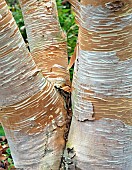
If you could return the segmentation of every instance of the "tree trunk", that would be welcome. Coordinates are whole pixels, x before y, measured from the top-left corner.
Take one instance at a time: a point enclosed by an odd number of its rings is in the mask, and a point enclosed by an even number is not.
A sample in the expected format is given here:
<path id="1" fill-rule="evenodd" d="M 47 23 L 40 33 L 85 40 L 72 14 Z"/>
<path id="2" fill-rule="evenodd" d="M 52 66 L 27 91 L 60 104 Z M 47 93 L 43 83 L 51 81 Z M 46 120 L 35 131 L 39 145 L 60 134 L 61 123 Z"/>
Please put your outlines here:
<path id="1" fill-rule="evenodd" d="M 52 82 L 58 87 L 62 87 L 66 85 L 70 85 L 69 74 L 67 70 L 68 62 L 67 46 L 66 41 L 66 36 L 62 30 L 59 23 L 57 11 L 56 2 L 55 0 L 38 0 L 29 0 L 27 1 L 23 0 L 19 0 L 20 2 L 24 18 L 29 44 L 32 56 L 33 56 L 36 63 L 38 67 L 42 69 L 43 74 L 48 80 Z"/>
<path id="2" fill-rule="evenodd" d="M 79 25 L 79 48 L 75 66 L 74 77 L 72 90 L 73 117 L 64 158 L 70 162 L 69 168 L 83 170 L 104 170 L 108 169 L 121 170 L 132 170 L 132 139 L 131 141 L 132 133 L 132 91 L 132 61 L 131 57 L 132 41 L 131 11 L 132 7 L 132 1 L 118 1 L 102 0 L 98 1 L 92 0 L 83 0 L 80 2 L 73 0 L 69 0 L 73 5 L 75 9 L 77 22 Z"/>
<path id="3" fill-rule="evenodd" d="M 66 117 L 66 112 L 64 108 L 62 99 L 51 84 L 44 78 L 32 59 L 31 55 L 26 48 L 25 44 L 20 33 L 16 24 L 4 0 L 0 0 L 0 118 L 6 134 L 16 168 L 30 169 L 39 170 L 59 169 L 60 164 L 63 151 L 65 144 L 64 136 Z"/>
<path id="4" fill-rule="evenodd" d="M 9 143 L 15 164 L 16 168 L 40 170 L 50 170 L 48 169 L 58 170 L 63 162 L 61 169 L 96 170 L 131 170 L 132 166 L 132 142 L 131 138 L 132 134 L 132 121 L 131 117 L 132 113 L 132 88 L 131 84 L 132 80 L 131 39 L 132 35 L 131 22 L 131 16 L 132 2 L 129 0 L 116 1 L 110 0 L 82 0 L 79 2 L 76 0 L 68 0 L 73 4 L 76 14 L 76 19 L 79 26 L 79 46 L 77 49 L 77 57 L 75 67 L 72 91 L 73 117 L 67 144 L 64 154 L 63 151 L 65 145 L 64 136 L 66 117 L 62 99 L 54 89 L 52 85 L 44 78 L 35 64 L 25 46 L 21 36 L 11 14 L 8 9 L 4 0 L 0 0 L 0 69 L 0 115 Z M 58 20 L 51 20 L 56 23 L 56 27 L 52 27 L 47 20 L 52 19 L 50 13 L 54 14 L 53 16 L 57 17 L 53 11 L 56 11 L 55 0 L 38 1 L 34 0 L 31 1 L 21 0 L 21 4 L 25 17 L 28 33 L 31 52 L 38 62 L 47 59 L 43 53 L 47 53 L 49 60 L 50 52 L 50 48 L 53 49 L 52 54 L 58 54 L 59 48 L 65 50 L 62 37 L 59 33 Z M 60 71 L 52 70 L 55 66 L 51 64 L 45 73 L 43 70 L 44 75 L 50 80 L 58 75 L 61 77 Z M 50 34 L 48 38 L 49 42 L 45 39 L 40 40 L 44 30 L 44 35 Z M 59 58 L 58 69 L 65 67 Z M 41 18 L 43 8 L 45 12 L 44 19 Z M 41 67 L 47 69 L 46 63 Z M 45 26 L 45 29 L 41 29 L 40 25 Z M 49 73 L 51 69 L 51 78 Z M 58 60 L 56 56 L 54 60 Z M 64 82 L 68 81 L 65 78 Z M 37 29 L 39 33 L 37 36 Z M 37 55 L 41 57 L 36 58 Z M 63 159 L 61 159 L 63 153 Z"/>

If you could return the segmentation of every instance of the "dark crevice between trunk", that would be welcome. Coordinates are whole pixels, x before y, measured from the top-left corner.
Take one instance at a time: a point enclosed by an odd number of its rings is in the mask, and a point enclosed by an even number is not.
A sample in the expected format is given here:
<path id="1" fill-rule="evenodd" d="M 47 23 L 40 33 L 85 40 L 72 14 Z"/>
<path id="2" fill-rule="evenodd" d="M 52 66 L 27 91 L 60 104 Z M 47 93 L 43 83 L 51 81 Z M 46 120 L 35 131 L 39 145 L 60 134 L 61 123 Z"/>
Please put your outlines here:
<path id="1" fill-rule="evenodd" d="M 65 108 L 67 112 L 66 125 L 66 129 L 64 135 L 65 142 L 69 141 L 68 140 L 68 136 L 70 128 L 72 115 L 72 109 L 71 96 L 71 92 L 64 91 L 63 89 L 56 87 L 55 87 L 57 91 L 61 96 L 64 100 L 64 108 Z M 75 155 L 74 148 L 70 148 L 66 149 L 65 150 L 66 146 L 65 144 L 63 155 L 61 160 L 61 164 L 60 165 L 59 170 L 72 170 L 76 169 L 74 168 L 75 166 L 72 160 L 72 159 Z"/>

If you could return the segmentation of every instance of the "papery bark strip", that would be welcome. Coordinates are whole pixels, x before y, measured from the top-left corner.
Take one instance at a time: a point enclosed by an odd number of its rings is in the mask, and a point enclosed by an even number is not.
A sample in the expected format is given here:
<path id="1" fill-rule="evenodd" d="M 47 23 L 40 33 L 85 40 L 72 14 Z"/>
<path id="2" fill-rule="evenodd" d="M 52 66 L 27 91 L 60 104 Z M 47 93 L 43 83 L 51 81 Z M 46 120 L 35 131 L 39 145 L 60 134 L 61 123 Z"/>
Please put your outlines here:
<path id="1" fill-rule="evenodd" d="M 132 14 L 132 1 L 114 1 L 102 0 L 98 1 L 84 0 L 76 3 L 72 0 L 69 1 L 73 3 L 76 14 L 76 19 L 79 26 L 79 35 L 78 39 L 79 45 L 79 52 L 75 63 L 75 67 L 72 92 L 73 116 L 70 132 L 67 145 L 67 156 L 73 164 L 68 166 L 84 170 L 86 169 L 91 170 L 97 169 L 101 170 L 110 169 L 125 169 L 130 170 L 132 166 L 132 159 L 131 155 L 132 151 L 132 90 L 132 50 L 132 34 L 131 30 Z"/>
<path id="2" fill-rule="evenodd" d="M 41 72 L 37 67 L 26 47 L 18 28 L 4 0 L 0 0 L 0 67 L 0 118 L 6 134 L 16 168 L 30 169 L 39 170 L 59 169 L 60 164 L 63 151 L 65 144 L 64 136 L 66 117 L 66 112 L 63 105 L 63 100 L 56 91 L 51 83 L 48 82 L 43 76 Z"/>
<path id="3" fill-rule="evenodd" d="M 70 85 L 69 77 L 69 73 L 67 69 L 68 63 L 68 56 L 67 51 L 66 36 L 64 32 L 62 30 L 60 26 L 57 11 L 56 1 L 54 0 L 38 0 L 40 1 L 34 0 L 30 0 L 26 1 L 22 0 L 19 0 L 21 5 L 22 10 L 28 38 L 30 50 L 33 57 L 38 67 L 42 69 L 43 74 L 47 79 L 53 83 L 58 87 L 68 85 Z"/>

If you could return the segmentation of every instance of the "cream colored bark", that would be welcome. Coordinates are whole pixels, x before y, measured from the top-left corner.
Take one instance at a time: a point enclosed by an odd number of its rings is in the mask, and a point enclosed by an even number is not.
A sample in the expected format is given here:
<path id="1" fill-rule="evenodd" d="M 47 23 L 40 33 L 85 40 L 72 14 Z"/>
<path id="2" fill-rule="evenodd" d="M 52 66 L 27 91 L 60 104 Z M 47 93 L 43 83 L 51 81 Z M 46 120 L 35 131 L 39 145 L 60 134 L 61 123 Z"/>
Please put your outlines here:
<path id="1" fill-rule="evenodd" d="M 76 18 L 79 25 L 79 48 L 75 66 L 72 97 L 73 103 L 73 117 L 68 141 L 64 156 L 65 167 L 72 170 L 76 169 L 87 170 L 131 170 L 132 164 L 132 159 L 131 155 L 132 151 L 132 117 L 131 119 L 132 111 L 132 71 L 131 48 L 132 50 L 131 39 L 132 35 L 131 30 L 131 12 L 132 2 L 129 0 L 116 1 L 110 0 L 82 0 L 81 3 L 75 0 L 69 0 L 74 6 L 77 16 Z M 50 83 L 45 80 L 37 68 L 25 46 L 17 27 L 6 5 L 4 0 L 0 0 L 0 93 L 0 117 L 8 138 L 14 161 L 17 168 L 40 170 L 59 169 L 62 151 L 64 147 L 64 141 L 63 137 L 65 126 L 65 113 L 61 99 L 56 92 Z M 40 42 L 39 48 L 42 44 L 46 52 L 46 41 L 42 42 L 36 35 L 36 31 L 30 45 L 34 39 L 37 45 L 33 45 L 31 51 L 33 55 L 40 55 L 41 52 L 36 51 L 38 43 Z M 43 7 L 43 2 L 48 7 L 52 4 L 51 1 L 22 1 L 28 6 L 33 6 L 32 2 L 36 3 L 39 2 L 38 8 Z M 48 49 L 52 42 L 52 38 L 48 45 Z M 31 12 L 34 8 L 28 11 L 25 7 L 25 11 Z M 48 8 L 47 11 L 49 11 L 55 8 Z M 39 13 L 38 17 L 43 14 Z M 56 37 L 54 37 L 57 43 Z M 49 77 L 48 73 L 46 76 Z"/>
<path id="2" fill-rule="evenodd" d="M 75 66 L 72 97 L 73 111 L 73 117 L 68 140 L 66 153 L 64 154 L 66 160 L 69 160 L 71 169 L 88 170 L 132 170 L 132 24 L 132 1 L 130 0 L 115 1 L 111 0 L 83 0 L 80 2 L 73 0 L 68 0 L 73 4 L 76 14 L 76 19 L 79 26 L 79 48 Z"/>
<path id="3" fill-rule="evenodd" d="M 21 5 L 22 10 L 28 38 L 30 50 L 33 57 L 38 67 L 42 69 L 43 74 L 48 80 L 52 82 L 57 86 L 63 86 L 68 85 L 70 84 L 69 77 L 69 72 L 67 71 L 68 61 L 67 47 L 66 40 L 66 36 L 62 30 L 59 23 L 57 9 L 55 0 L 23 0 L 19 0 Z"/>
<path id="4" fill-rule="evenodd" d="M 60 164 L 64 146 L 65 146 L 64 136 L 66 113 L 64 109 L 63 102 L 54 88 L 42 75 L 40 71 L 36 66 L 30 54 L 26 48 L 25 44 L 20 33 L 16 24 L 4 0 L 0 0 L 0 118 L 6 134 L 16 168 L 20 168 L 33 170 L 40 170 L 59 169 Z"/>

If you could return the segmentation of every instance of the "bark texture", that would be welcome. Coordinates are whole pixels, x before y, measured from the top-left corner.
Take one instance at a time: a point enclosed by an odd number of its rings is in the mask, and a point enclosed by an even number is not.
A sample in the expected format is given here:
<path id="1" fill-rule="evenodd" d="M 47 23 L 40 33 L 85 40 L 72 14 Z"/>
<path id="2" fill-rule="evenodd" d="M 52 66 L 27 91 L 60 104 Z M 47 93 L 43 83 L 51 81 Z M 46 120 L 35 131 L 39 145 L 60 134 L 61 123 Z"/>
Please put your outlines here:
<path id="1" fill-rule="evenodd" d="M 82 170 L 104 170 L 108 169 L 119 170 L 132 170 L 132 92 L 132 40 L 132 1 L 123 1 L 102 0 L 98 1 L 92 0 L 82 0 L 81 2 L 69 0 L 73 4 L 76 14 L 76 19 L 79 26 L 79 49 L 77 52 L 77 57 L 75 66 L 72 95 L 73 111 L 73 117 L 65 155 L 65 159 L 70 160 L 69 167 Z"/>
<path id="2" fill-rule="evenodd" d="M 69 76 L 69 72 L 67 71 L 68 61 L 67 47 L 66 40 L 66 36 L 62 30 L 59 23 L 57 9 L 55 0 L 27 0 L 29 1 L 23 0 L 19 0 L 20 2 L 24 18 L 24 20 L 28 37 L 29 45 L 31 52 L 32 55 L 38 67 L 42 69 L 43 74 L 47 79 L 53 83 L 58 87 L 62 87 L 66 85 L 70 85 Z"/>
<path id="3" fill-rule="evenodd" d="M 0 0 L 0 118 L 6 134 L 16 168 L 20 168 L 33 170 L 40 170 L 59 169 L 60 164 L 63 151 L 65 144 L 64 136 L 65 126 L 66 112 L 64 108 L 62 99 L 51 84 L 43 77 L 41 72 L 36 66 L 30 54 L 27 49 L 17 26 L 4 0 Z"/>

